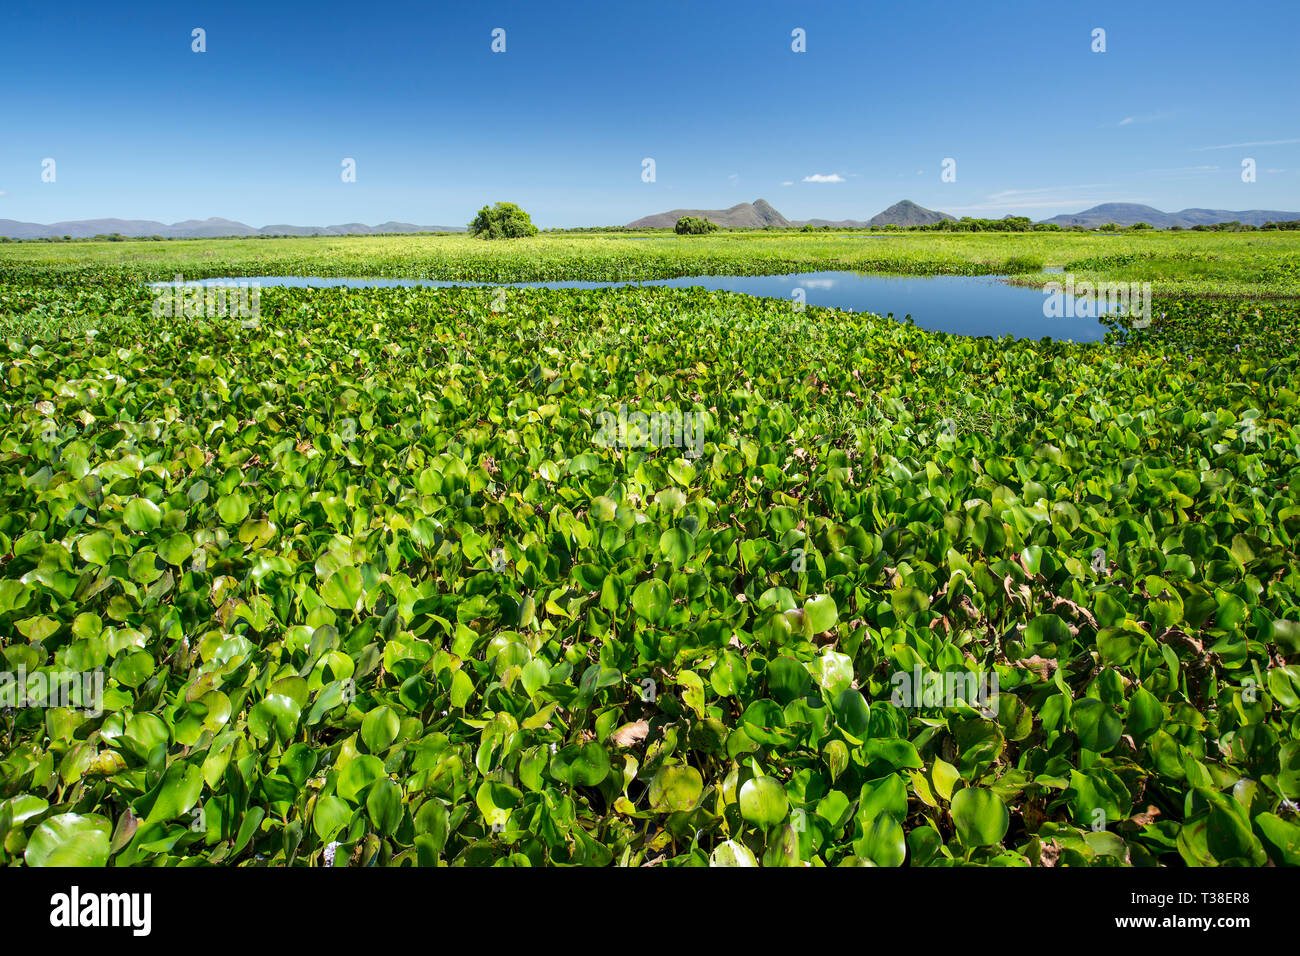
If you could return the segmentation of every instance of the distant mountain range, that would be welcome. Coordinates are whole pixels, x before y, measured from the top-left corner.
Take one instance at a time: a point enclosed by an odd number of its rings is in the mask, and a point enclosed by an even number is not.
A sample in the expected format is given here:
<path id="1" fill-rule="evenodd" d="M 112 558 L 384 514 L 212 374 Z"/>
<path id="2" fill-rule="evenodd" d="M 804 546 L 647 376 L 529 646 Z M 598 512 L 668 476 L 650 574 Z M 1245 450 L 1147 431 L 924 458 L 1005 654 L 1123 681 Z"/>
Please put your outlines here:
<path id="1" fill-rule="evenodd" d="M 681 216 L 705 217 L 723 227 L 740 228 L 796 228 L 808 225 L 841 229 L 870 229 L 890 225 L 903 227 L 933 224 L 942 220 L 953 220 L 954 216 L 922 207 L 908 200 L 900 201 L 868 220 L 788 220 L 763 199 L 749 203 L 742 203 L 724 210 L 679 209 L 644 217 L 628 224 L 628 228 L 672 228 Z M 1042 221 L 1064 227 L 1074 225 L 1093 228 L 1113 223 L 1126 227 L 1141 222 L 1157 228 L 1186 227 L 1236 221 L 1247 225 L 1260 226 L 1267 222 L 1300 220 L 1300 212 L 1257 210 L 1236 211 L 1193 208 L 1174 213 L 1166 213 L 1147 205 L 1122 203 L 1105 203 L 1076 214 L 1056 216 Z"/>
<path id="2" fill-rule="evenodd" d="M 354 223 L 326 226 L 271 225 L 255 228 L 240 222 L 215 217 L 204 220 L 189 220 L 168 225 L 157 221 L 112 219 L 99 219 L 59 222 L 47 225 L 4 219 L 0 219 L 0 235 L 18 239 L 34 239 L 48 237 L 88 238 L 98 235 L 118 234 L 129 237 L 204 238 L 267 235 L 364 235 L 394 233 L 439 232 L 464 232 L 466 226 L 430 226 L 390 221 L 376 226 Z"/>
<path id="3" fill-rule="evenodd" d="M 879 228 L 886 225 L 904 226 L 930 225 L 943 220 L 955 220 L 951 215 L 927 209 L 909 200 L 903 200 L 893 205 L 866 221 L 849 220 L 833 221 L 817 219 L 795 222 L 796 226 L 811 225 L 819 228 L 823 226 L 839 229 L 866 229 Z"/>
<path id="4" fill-rule="evenodd" d="M 720 226 L 732 228 L 762 228 L 769 226 L 780 228 L 788 228 L 794 225 L 762 198 L 750 203 L 742 203 L 724 210 L 700 210 L 678 209 L 644 217 L 628 224 L 630 228 L 673 228 L 679 219 L 686 216 L 706 218 Z"/>
<path id="5" fill-rule="evenodd" d="M 1246 225 L 1260 226 L 1269 221 L 1277 222 L 1300 220 L 1300 212 L 1261 210 L 1232 211 L 1215 209 L 1191 208 L 1168 214 L 1148 205 L 1125 203 L 1104 203 L 1076 214 L 1055 216 L 1043 222 L 1067 226 L 1075 225 L 1093 228 L 1111 223 L 1127 226 L 1142 222 L 1157 228 L 1167 228 L 1178 226 L 1182 228 L 1236 221 Z"/>
<path id="6" fill-rule="evenodd" d="M 268 225 L 257 229 L 241 222 L 216 217 L 168 224 L 147 220 L 99 219 L 59 222 L 47 225 L 0 218 L 0 235 L 18 239 L 70 237 L 79 238 L 116 234 L 129 237 L 202 238 L 283 235 L 364 235 L 433 232 L 465 232 L 466 226 L 426 225 L 390 221 L 374 226 L 357 223 L 322 226 Z M 628 224 L 629 228 L 672 228 L 682 216 L 702 217 L 729 228 L 798 228 L 806 225 L 844 229 L 874 229 L 889 225 L 904 227 L 932 224 L 955 217 L 945 213 L 928 209 L 908 200 L 900 201 L 867 220 L 789 220 L 764 200 L 759 199 L 720 210 L 678 209 L 647 216 Z M 1231 222 L 1260 226 L 1265 223 L 1300 220 L 1300 212 L 1261 210 L 1240 211 L 1191 208 L 1168 214 L 1147 205 L 1127 203 L 1104 203 L 1075 214 L 1060 215 L 1041 221 L 1058 225 L 1094 228 L 1111 223 L 1126 227 L 1141 222 L 1162 229 Z"/>
<path id="7" fill-rule="evenodd" d="M 672 228 L 681 217 L 688 216 L 707 218 L 722 227 L 737 228 L 797 228 L 806 225 L 817 227 L 826 226 L 842 229 L 865 229 L 891 224 L 903 226 L 929 224 L 953 217 L 946 214 L 929 210 L 907 200 L 895 204 L 869 220 L 863 221 L 849 220 L 833 221 L 821 219 L 801 220 L 789 220 L 772 207 L 766 200 L 758 199 L 751 203 L 741 203 L 724 210 L 705 210 L 679 209 L 647 216 L 628 224 L 628 228 Z"/>

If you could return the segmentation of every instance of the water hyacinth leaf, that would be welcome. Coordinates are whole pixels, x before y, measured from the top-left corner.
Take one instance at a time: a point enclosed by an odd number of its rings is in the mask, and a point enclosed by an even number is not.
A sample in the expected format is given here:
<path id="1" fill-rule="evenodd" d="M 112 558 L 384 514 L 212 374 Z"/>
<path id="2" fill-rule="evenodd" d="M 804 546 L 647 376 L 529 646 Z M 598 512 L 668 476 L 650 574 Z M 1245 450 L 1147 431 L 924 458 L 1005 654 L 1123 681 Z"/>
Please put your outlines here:
<path id="1" fill-rule="evenodd" d="M 865 830 L 868 824 L 883 812 L 892 815 L 897 819 L 906 817 L 907 809 L 907 786 L 900 775 L 895 773 L 888 776 L 881 780 L 864 783 L 859 798 L 857 816 L 860 826 Z"/>
<path id="2" fill-rule="evenodd" d="M 491 780 L 485 780 L 476 790 L 475 801 L 487 826 L 501 826 L 508 822 L 511 812 L 520 802 L 522 795 L 520 791 L 506 784 Z"/>
<path id="3" fill-rule="evenodd" d="M 249 729 L 255 737 L 265 741 L 276 739 L 287 741 L 293 737 L 301 714 L 301 708 L 297 701 L 281 694 L 271 694 L 256 704 L 249 713 L 248 723 Z"/>
<path id="4" fill-rule="evenodd" d="M 550 773 L 557 781 L 579 786 L 594 786 L 603 781 L 610 771 L 610 759 L 608 753 L 597 743 L 592 741 L 581 745 L 573 744 L 558 750 L 551 760 Z"/>
<path id="5" fill-rule="evenodd" d="M 152 531 L 158 527 L 161 522 L 161 511 L 155 503 L 145 498 L 136 498 L 130 500 L 124 511 L 124 517 L 127 527 L 134 532 L 143 533 Z"/>
<path id="6" fill-rule="evenodd" d="M 346 801 L 335 795 L 324 795 L 316 801 L 312 822 L 314 831 L 323 843 L 331 842 L 338 833 L 345 828 L 352 817 L 353 811 Z"/>
<path id="7" fill-rule="evenodd" d="M 741 788 L 739 798 L 741 814 L 745 820 L 763 829 L 769 828 L 785 820 L 789 809 L 789 801 L 784 788 L 778 780 L 768 776 L 759 776 L 745 782 Z"/>
<path id="8" fill-rule="evenodd" d="M 183 532 L 177 532 L 169 537 L 159 547 L 158 553 L 167 563 L 179 567 L 190 558 L 194 550 L 193 539 L 187 534 Z"/>
<path id="9" fill-rule="evenodd" d="M 797 660 L 788 656 L 781 656 L 769 662 L 766 671 L 766 679 L 773 697 L 782 704 L 786 704 L 807 694 L 811 687 L 811 679 L 806 668 Z M 736 691 L 731 683 L 726 683 L 732 694 Z"/>
<path id="10" fill-rule="evenodd" d="M 435 854 L 439 853 L 446 844 L 449 835 L 450 819 L 447 810 L 437 798 L 426 800 L 415 814 L 414 825 L 417 835 L 429 837 L 431 850 Z"/>
<path id="11" fill-rule="evenodd" d="M 678 527 L 664 531 L 659 540 L 659 550 L 664 559 L 671 563 L 674 568 L 680 568 L 688 561 L 694 552 L 694 541 L 691 535 Z"/>
<path id="12" fill-rule="evenodd" d="M 751 850 L 745 845 L 734 840 L 726 840 L 719 844 L 710 854 L 709 863 L 710 867 L 758 867 L 758 861 Z"/>
<path id="13" fill-rule="evenodd" d="M 1129 714 L 1124 728 L 1138 740 L 1145 739 L 1148 735 L 1158 729 L 1164 722 L 1165 710 L 1158 698 L 1145 688 L 1139 687 L 1133 694 L 1129 704 Z"/>
<path id="14" fill-rule="evenodd" d="M 88 562 L 101 566 L 107 564 L 112 554 L 112 537 L 106 532 L 101 529 L 79 539 L 77 549 L 81 557 Z M 11 582 L 15 585 L 19 582 Z"/>
<path id="15" fill-rule="evenodd" d="M 693 767 L 685 765 L 675 765 L 662 767 L 651 782 L 649 790 L 649 800 L 651 808 L 661 813 L 667 813 L 690 810 L 695 806 L 703 790 L 703 779 L 699 771 Z"/>
<path id="16" fill-rule="evenodd" d="M 546 662 L 540 659 L 535 659 L 525 664 L 521 670 L 521 683 L 530 697 L 535 697 L 538 691 L 549 682 L 550 670 Z"/>
<path id="17" fill-rule="evenodd" d="M 902 865 L 906 856 L 906 839 L 903 828 L 891 813 L 880 813 L 872 819 L 861 839 L 854 844 L 855 851 L 861 856 L 872 861 L 876 866 L 887 867 L 897 867 Z"/>
<path id="18" fill-rule="evenodd" d="M 1293 653 L 1300 652 L 1300 620 L 1284 620 L 1276 619 L 1269 622 L 1269 639 Z"/>
<path id="19" fill-rule="evenodd" d="M 243 521 L 249 510 L 249 501 L 238 492 L 234 493 L 222 496 L 218 501 L 216 507 L 217 513 L 223 522 L 229 525 L 235 525 Z"/>
<path id="20" fill-rule="evenodd" d="M 794 867 L 800 865 L 800 837 L 794 826 L 788 824 L 777 829 L 768 841 L 768 845 L 762 857 L 761 865 L 765 867 Z"/>
<path id="21" fill-rule="evenodd" d="M 831 630 L 838 621 L 838 612 L 834 599 L 829 595 L 822 595 L 807 602 L 804 606 L 804 611 L 810 632 L 816 634 Z"/>
<path id="22" fill-rule="evenodd" d="M 359 794 L 376 780 L 386 776 L 382 762 L 372 755 L 360 755 L 349 761 L 340 772 L 337 787 L 338 796 L 351 803 L 355 803 Z"/>
<path id="23" fill-rule="evenodd" d="M 401 820 L 403 810 L 401 788 L 390 778 L 381 778 L 370 790 L 366 799 L 366 807 L 367 815 L 378 832 L 390 835 L 395 832 Z"/>
<path id="24" fill-rule="evenodd" d="M 176 762 L 169 767 L 157 789 L 150 797 L 152 804 L 148 809 L 143 823 L 148 824 L 173 820 L 187 813 L 196 803 L 202 790 L 203 781 L 199 766 Z"/>
<path id="25" fill-rule="evenodd" d="M 379 706 L 368 712 L 362 722 L 361 735 L 370 753 L 377 754 L 387 749 L 397 737 L 400 729 L 400 719 L 392 708 L 385 706 Z"/>
<path id="26" fill-rule="evenodd" d="M 24 854 L 24 860 L 29 867 L 103 867 L 107 862 L 110 849 L 111 825 L 107 818 L 94 814 L 63 813 L 48 818 L 37 827 L 28 841 Z"/>
<path id="27" fill-rule="evenodd" d="M 951 802 L 951 814 L 959 836 L 963 844 L 974 847 L 1000 844 L 1009 827 L 1009 813 L 1003 801 L 992 791 L 980 788 L 964 788 L 954 795 Z"/>
<path id="28" fill-rule="evenodd" d="M 852 661 L 847 655 L 828 650 L 813 663 L 813 671 L 826 694 L 832 699 L 851 687 L 854 677 Z"/>
<path id="29" fill-rule="evenodd" d="M 1041 644 L 1063 645 L 1070 640 L 1070 633 L 1064 620 L 1054 613 L 1036 616 L 1025 629 L 1024 638 L 1025 643 L 1030 646 Z"/>
<path id="30" fill-rule="evenodd" d="M 1110 706 L 1101 700 L 1087 698 L 1074 704 L 1071 714 L 1072 725 L 1079 737 L 1081 746 L 1096 752 L 1106 752 L 1113 748 L 1119 740 L 1123 731 L 1123 726 L 1120 718 Z"/>
<path id="31" fill-rule="evenodd" d="M 835 698 L 834 707 L 837 724 L 845 734 L 858 741 L 866 740 L 870 723 L 869 707 L 861 693 L 848 687 Z"/>
<path id="32" fill-rule="evenodd" d="M 652 622 L 661 621 L 666 615 L 672 600 L 667 586 L 662 580 L 653 579 L 640 583 L 632 592 L 632 605 L 639 616 Z"/>
<path id="33" fill-rule="evenodd" d="M 360 601 L 362 592 L 362 582 L 360 570 L 350 567 L 343 567 L 334 572 L 324 583 L 321 590 L 321 596 L 328 606 L 339 610 L 350 611 L 355 610 Z"/>
<path id="34" fill-rule="evenodd" d="M 719 657 L 710 673 L 709 681 L 714 692 L 721 696 L 730 697 L 738 695 L 745 686 L 748 678 L 748 671 L 743 658 L 729 651 L 724 651 Z"/>
<path id="35" fill-rule="evenodd" d="M 948 763 L 941 758 L 936 758 L 931 770 L 931 779 L 934 785 L 935 791 L 942 799 L 950 801 L 956 783 L 961 779 L 957 768 Z"/>

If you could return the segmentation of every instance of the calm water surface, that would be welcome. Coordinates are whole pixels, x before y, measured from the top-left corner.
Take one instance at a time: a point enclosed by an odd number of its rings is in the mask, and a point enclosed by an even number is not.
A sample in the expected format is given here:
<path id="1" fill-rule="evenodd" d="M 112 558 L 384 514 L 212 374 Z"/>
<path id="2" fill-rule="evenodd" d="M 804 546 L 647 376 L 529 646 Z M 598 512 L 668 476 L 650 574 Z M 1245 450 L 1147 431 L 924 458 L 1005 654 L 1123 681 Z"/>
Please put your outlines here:
<path id="1" fill-rule="evenodd" d="M 1041 290 L 1011 285 L 994 276 L 899 277 L 836 271 L 825 271 L 784 275 L 732 276 L 700 276 L 632 282 L 556 281 L 552 282 L 488 283 L 406 279 L 371 279 L 283 276 L 260 276 L 202 280 L 199 284 L 210 285 L 249 282 L 265 287 L 376 288 L 399 287 L 491 287 L 569 289 L 595 289 L 634 285 L 686 288 L 691 286 L 794 301 L 800 289 L 807 305 L 910 318 L 924 329 L 974 336 L 1010 336 L 1035 339 L 1046 337 L 1082 342 L 1099 341 L 1106 331 L 1096 318 L 1070 317 L 1077 309 L 1065 308 L 1065 318 L 1044 316 L 1045 295 Z"/>

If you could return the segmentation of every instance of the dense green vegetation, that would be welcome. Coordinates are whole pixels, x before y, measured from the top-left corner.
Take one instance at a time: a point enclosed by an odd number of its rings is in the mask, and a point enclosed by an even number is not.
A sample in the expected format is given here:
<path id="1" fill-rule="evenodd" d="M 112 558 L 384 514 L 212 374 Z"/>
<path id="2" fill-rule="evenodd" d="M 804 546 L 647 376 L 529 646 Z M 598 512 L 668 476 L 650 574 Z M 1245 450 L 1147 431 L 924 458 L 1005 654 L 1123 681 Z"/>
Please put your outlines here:
<path id="1" fill-rule="evenodd" d="M 1090 281 L 1114 279 L 1123 268 L 1141 281 L 1150 281 L 1156 295 L 1300 296 L 1300 234 L 1285 231 L 1238 234 L 1146 232 L 1109 235 L 1089 233 L 881 233 L 882 239 L 829 233 L 718 233 L 685 239 L 664 232 L 631 241 L 627 235 L 545 235 L 508 242 L 478 242 L 465 235 L 312 237 L 252 241 L 240 240 L 130 241 L 118 243 L 10 244 L 0 254 L 0 282 L 8 284 L 100 284 L 114 277 L 133 280 L 261 275 L 417 277 L 498 282 L 565 279 L 632 280 L 703 274 L 762 274 L 837 269 L 910 275 L 1020 273 L 1024 282 L 1041 284 L 1051 278 L 1038 272 L 1045 267 L 1060 267 Z"/>
<path id="2" fill-rule="evenodd" d="M 1287 236 L 1015 236 L 835 237 L 537 238 L 506 244 L 380 238 L 7 247 L 0 255 L 0 341 L 5 342 L 0 459 L 0 643 L 7 672 L 104 672 L 102 705 L 0 710 L 0 851 L 7 863 L 452 864 L 1282 865 L 1300 863 L 1300 499 L 1297 304 L 1160 297 L 1150 329 L 1117 328 L 1104 345 L 961 338 L 872 317 L 689 289 L 570 291 L 263 289 L 256 319 L 154 317 L 141 279 L 244 274 L 409 274 L 496 280 L 850 267 L 985 273 L 1013 259 L 1117 279 L 1136 269 L 1163 289 L 1295 290 L 1298 239 Z M 998 693 L 984 703 L 894 702 L 900 674 L 996 676 Z M 601 441 L 602 422 L 638 412 L 689 415 L 701 434 L 648 444 Z"/>
<path id="3" fill-rule="evenodd" d="M 717 231 L 717 224 L 704 217 L 683 216 L 676 222 L 674 232 L 679 235 L 702 235 Z"/>
<path id="4" fill-rule="evenodd" d="M 488 239 L 523 238 L 537 235 L 538 231 L 532 222 L 530 215 L 516 204 L 507 202 L 499 202 L 492 206 L 484 206 L 468 225 L 468 233 L 475 238 Z"/>

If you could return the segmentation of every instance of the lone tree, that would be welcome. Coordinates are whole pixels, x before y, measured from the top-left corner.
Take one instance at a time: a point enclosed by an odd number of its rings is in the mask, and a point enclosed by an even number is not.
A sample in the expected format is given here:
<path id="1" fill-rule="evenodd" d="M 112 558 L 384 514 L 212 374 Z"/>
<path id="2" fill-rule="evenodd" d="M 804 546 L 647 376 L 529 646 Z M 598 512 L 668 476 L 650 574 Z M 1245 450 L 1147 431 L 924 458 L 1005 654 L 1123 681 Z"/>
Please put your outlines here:
<path id="1" fill-rule="evenodd" d="M 717 224 L 706 218 L 700 217 L 686 216 L 679 218 L 675 226 L 675 232 L 680 235 L 688 235 L 703 234 L 717 230 Z"/>
<path id="2" fill-rule="evenodd" d="M 484 206 L 468 226 L 471 235 L 485 239 L 493 239 L 527 237 L 537 235 L 538 229 L 532 224 L 529 214 L 514 203 L 498 202 L 493 207 Z"/>

